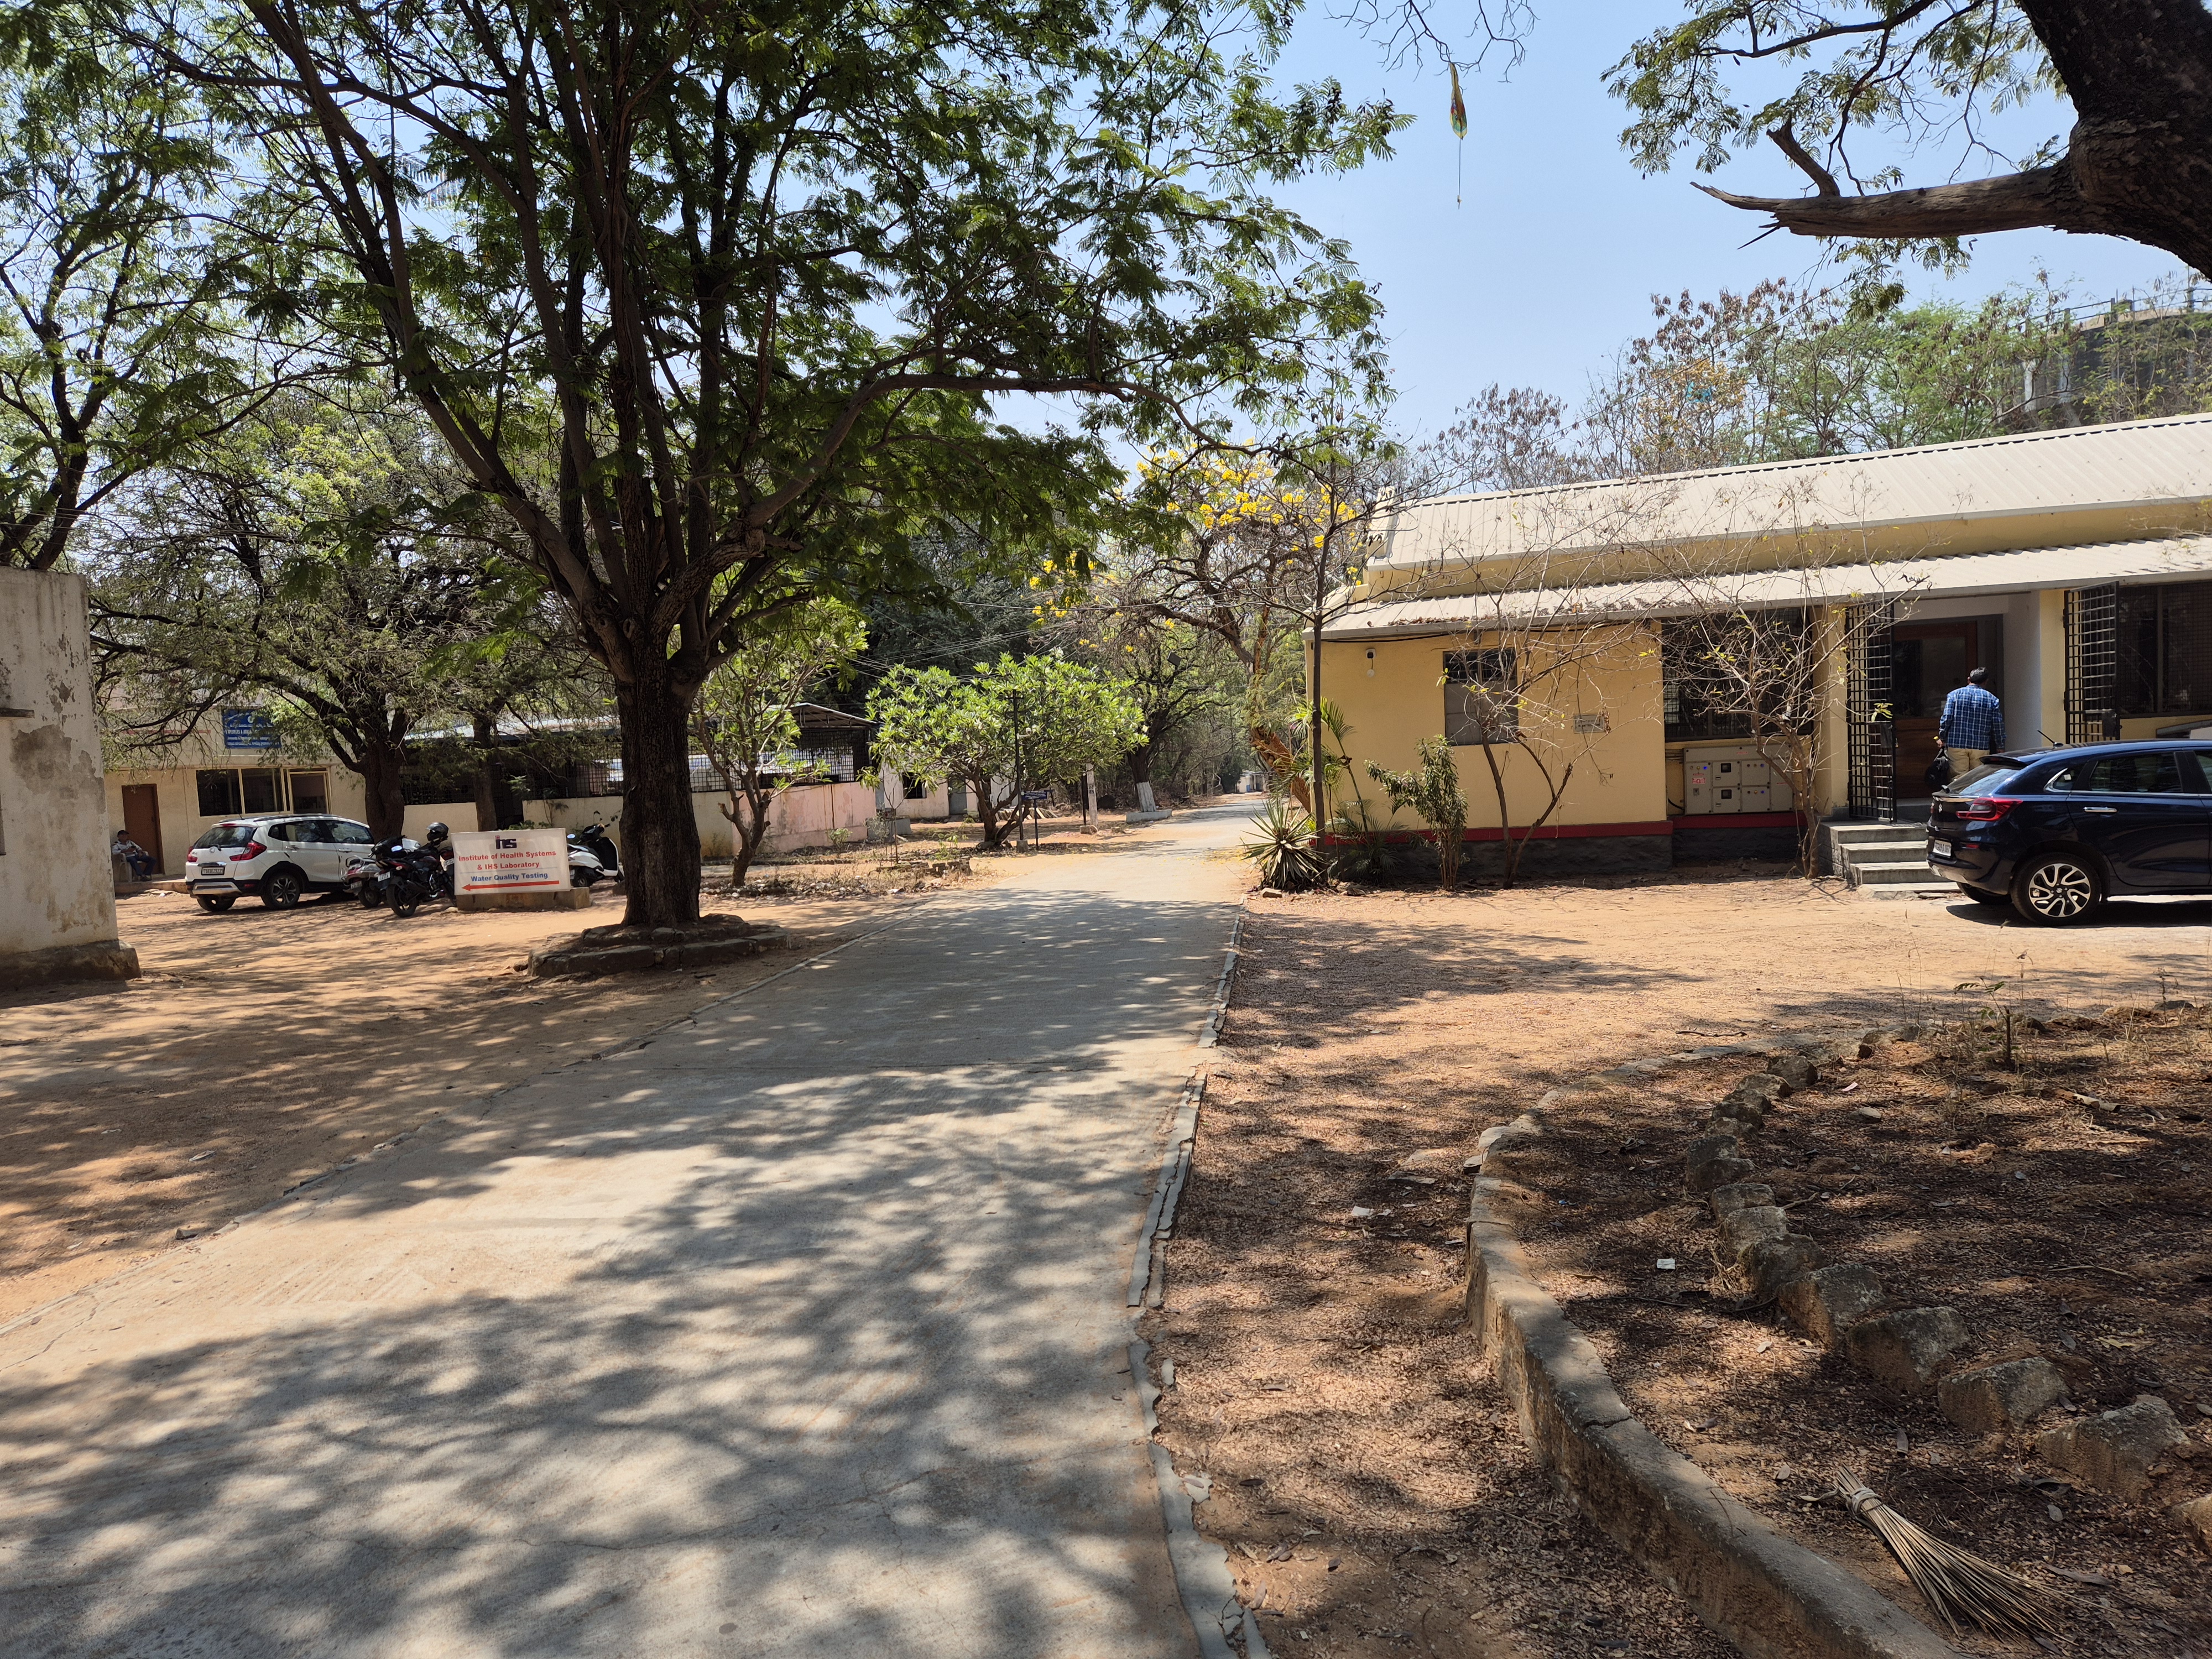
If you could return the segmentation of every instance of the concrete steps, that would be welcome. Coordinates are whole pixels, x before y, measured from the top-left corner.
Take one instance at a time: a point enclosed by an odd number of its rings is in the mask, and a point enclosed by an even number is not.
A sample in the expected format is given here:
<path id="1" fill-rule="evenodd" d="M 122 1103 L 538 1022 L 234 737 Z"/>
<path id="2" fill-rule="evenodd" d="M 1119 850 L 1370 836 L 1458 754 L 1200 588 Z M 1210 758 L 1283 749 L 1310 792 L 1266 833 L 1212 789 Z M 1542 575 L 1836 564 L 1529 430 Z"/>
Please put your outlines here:
<path id="1" fill-rule="evenodd" d="M 1872 898 L 1950 897 L 1957 893 L 1955 884 L 1937 875 L 1927 862 L 1925 827 L 1917 823 L 1832 823 L 1825 826 L 1831 867 L 1851 886 Z"/>

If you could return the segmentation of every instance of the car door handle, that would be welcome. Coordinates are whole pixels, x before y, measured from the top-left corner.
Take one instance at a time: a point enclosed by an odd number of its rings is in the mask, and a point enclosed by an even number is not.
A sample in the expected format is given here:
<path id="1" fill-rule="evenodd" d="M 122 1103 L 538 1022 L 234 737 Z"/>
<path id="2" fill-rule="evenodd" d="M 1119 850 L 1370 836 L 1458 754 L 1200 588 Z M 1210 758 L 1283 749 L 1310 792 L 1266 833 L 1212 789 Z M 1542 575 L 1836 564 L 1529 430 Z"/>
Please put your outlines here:
<path id="1" fill-rule="evenodd" d="M 2083 809 L 2086 812 L 2094 814 L 2114 814 L 2119 810 L 2112 806 L 2089 806 Z"/>

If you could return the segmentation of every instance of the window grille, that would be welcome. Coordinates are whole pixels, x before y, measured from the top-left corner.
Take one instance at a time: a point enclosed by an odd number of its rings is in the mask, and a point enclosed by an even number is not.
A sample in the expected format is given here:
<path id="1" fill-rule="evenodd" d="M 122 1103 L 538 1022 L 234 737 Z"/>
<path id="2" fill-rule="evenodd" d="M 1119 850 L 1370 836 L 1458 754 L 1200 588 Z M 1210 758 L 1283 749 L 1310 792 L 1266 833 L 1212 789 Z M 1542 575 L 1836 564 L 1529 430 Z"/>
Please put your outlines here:
<path id="1" fill-rule="evenodd" d="M 1893 668 L 1896 609 L 1894 601 L 1853 607 L 1846 611 L 1846 725 L 1849 808 L 1853 817 L 1886 823 L 1895 821 L 1896 769 Z"/>
<path id="2" fill-rule="evenodd" d="M 2115 585 L 2068 592 L 2065 597 L 2064 623 L 2067 652 L 2066 738 L 2069 744 L 2087 743 L 2118 734 L 2119 716 L 2117 710 L 2118 589 Z"/>
<path id="3" fill-rule="evenodd" d="M 1447 744 L 1462 746 L 1512 742 L 1518 732 L 1517 665 L 1516 651 L 1507 648 L 1444 653 L 1444 732 Z"/>

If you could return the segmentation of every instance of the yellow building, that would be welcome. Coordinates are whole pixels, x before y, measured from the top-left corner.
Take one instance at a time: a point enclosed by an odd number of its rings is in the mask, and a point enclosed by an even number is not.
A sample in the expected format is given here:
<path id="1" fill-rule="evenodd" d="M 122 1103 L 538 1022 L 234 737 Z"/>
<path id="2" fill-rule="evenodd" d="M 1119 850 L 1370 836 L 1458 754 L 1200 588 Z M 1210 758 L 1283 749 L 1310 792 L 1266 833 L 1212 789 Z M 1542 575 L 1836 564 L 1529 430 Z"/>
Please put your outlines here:
<path id="1" fill-rule="evenodd" d="M 2002 701 L 2010 749 L 2140 735 L 2201 715 L 2212 726 L 2212 415 L 2026 434 L 1984 441 L 1532 490 L 1407 501 L 1383 517 L 1363 578 L 1322 630 L 1321 690 L 1345 714 L 1353 782 L 1377 820 L 1389 811 L 1365 766 L 1411 769 L 1420 739 L 1444 734 L 1452 743 L 1476 843 L 1501 839 L 1493 759 L 1516 835 L 1536 821 L 1524 868 L 1655 869 L 1685 860 L 1787 853 L 1800 814 L 1887 819 L 1923 797 L 1943 697 L 1978 665 Z M 1743 698 L 1715 692 L 1711 619 L 1735 614 L 1769 631 L 1785 623 L 1808 641 L 1803 669 L 1811 801 L 1799 802 L 1763 759 Z"/>

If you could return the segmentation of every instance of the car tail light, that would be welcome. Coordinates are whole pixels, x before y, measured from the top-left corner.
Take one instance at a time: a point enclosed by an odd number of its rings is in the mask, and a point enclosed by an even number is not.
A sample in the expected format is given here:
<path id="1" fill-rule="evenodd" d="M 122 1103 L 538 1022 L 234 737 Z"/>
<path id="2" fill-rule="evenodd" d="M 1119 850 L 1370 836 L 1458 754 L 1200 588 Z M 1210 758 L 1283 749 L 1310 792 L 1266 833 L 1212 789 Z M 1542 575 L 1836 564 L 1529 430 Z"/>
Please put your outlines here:
<path id="1" fill-rule="evenodd" d="M 1972 798 L 1961 804 L 1958 817 L 1964 822 L 1985 823 L 1999 821 L 2022 801 L 2018 798 L 1992 797 Z"/>
<path id="2" fill-rule="evenodd" d="M 245 861 L 258 857 L 268 849 L 257 840 L 250 842 L 245 849 L 229 854 L 230 861 Z"/>

